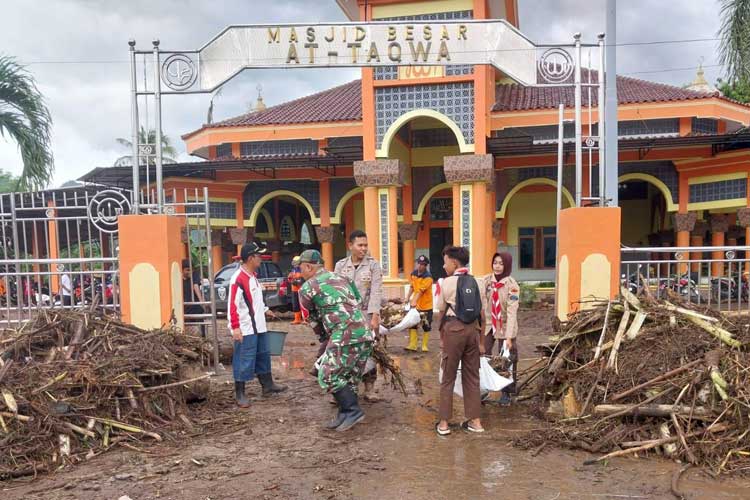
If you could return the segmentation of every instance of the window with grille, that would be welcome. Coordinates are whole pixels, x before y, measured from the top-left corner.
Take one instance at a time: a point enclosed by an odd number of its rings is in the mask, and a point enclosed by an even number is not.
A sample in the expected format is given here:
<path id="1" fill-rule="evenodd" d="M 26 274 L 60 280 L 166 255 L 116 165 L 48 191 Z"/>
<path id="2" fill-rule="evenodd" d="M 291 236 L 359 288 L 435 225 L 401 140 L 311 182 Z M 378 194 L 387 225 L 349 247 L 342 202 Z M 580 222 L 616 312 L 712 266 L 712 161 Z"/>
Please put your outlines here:
<path id="1" fill-rule="evenodd" d="M 547 269 L 554 268 L 556 264 L 556 227 L 527 227 L 525 228 L 519 228 L 519 246 L 520 268 L 525 269 Z"/>
<path id="2" fill-rule="evenodd" d="M 291 218 L 285 217 L 281 222 L 279 228 L 279 236 L 282 241 L 294 241 L 294 227 Z"/>

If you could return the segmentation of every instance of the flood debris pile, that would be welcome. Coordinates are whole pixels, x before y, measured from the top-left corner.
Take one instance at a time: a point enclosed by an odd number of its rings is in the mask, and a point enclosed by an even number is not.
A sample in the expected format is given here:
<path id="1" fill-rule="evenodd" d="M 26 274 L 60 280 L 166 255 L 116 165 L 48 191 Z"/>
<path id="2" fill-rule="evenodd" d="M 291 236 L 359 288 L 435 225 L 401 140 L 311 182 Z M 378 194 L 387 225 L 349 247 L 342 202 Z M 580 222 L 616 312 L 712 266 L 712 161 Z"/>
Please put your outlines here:
<path id="1" fill-rule="evenodd" d="M 582 449 L 601 455 L 589 463 L 623 455 L 660 455 L 687 463 L 709 467 L 716 473 L 750 471 L 750 355 L 747 349 L 750 338 L 747 316 L 730 317 L 684 304 L 645 297 L 641 300 L 624 289 L 620 301 L 591 303 L 559 327 L 559 331 L 550 344 L 538 347 L 549 357 L 525 378 L 526 398 L 541 400 L 546 417 L 555 423 L 546 430 L 517 440 L 517 444 L 536 449 L 549 443 Z"/>
<path id="2" fill-rule="evenodd" d="M 174 329 L 145 331 L 112 318 L 83 311 L 46 310 L 21 329 L 0 331 L 0 481 L 49 471 L 92 457 L 117 445 L 132 447 L 139 441 L 160 441 L 180 426 L 191 426 L 185 407 L 188 402 L 207 398 L 209 390 L 208 374 L 204 368 L 210 357 L 210 345 L 200 338 L 188 336 Z"/>
<path id="3" fill-rule="evenodd" d="M 398 300 L 391 300 L 381 305 L 380 318 L 382 326 L 387 329 L 393 328 L 403 320 L 407 312 L 402 301 Z"/>

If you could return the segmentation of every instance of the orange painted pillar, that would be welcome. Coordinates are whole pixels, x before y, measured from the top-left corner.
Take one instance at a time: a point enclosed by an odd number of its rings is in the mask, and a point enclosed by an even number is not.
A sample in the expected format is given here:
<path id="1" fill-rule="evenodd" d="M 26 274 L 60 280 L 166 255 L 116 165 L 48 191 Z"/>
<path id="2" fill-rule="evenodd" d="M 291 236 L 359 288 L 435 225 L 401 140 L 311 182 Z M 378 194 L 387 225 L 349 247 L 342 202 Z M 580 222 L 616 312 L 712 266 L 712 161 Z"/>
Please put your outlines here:
<path id="1" fill-rule="evenodd" d="M 711 238 L 711 242 L 712 246 L 724 246 L 725 242 L 725 232 L 712 232 Z M 711 272 L 712 276 L 719 276 L 723 275 L 723 271 L 724 267 L 722 262 L 713 262 L 711 265 Z M 712 259 L 722 259 L 724 256 L 724 252 L 719 250 L 717 251 L 713 251 L 711 255 Z"/>
<path id="2" fill-rule="evenodd" d="M 184 247 L 181 241 L 181 231 L 185 224 L 184 218 L 165 215 L 128 215 L 119 217 L 118 221 L 119 233 L 119 262 L 120 266 L 122 314 L 124 321 L 145 329 L 157 328 L 169 323 L 173 315 L 179 328 L 184 326 L 181 261 L 184 251 Z"/>
<path id="3" fill-rule="evenodd" d="M 397 202 L 398 198 L 397 187 L 391 186 L 386 189 L 388 194 L 387 207 L 388 218 L 387 220 L 388 244 L 389 253 L 388 266 L 387 270 L 384 269 L 384 275 L 390 278 L 394 279 L 399 277 L 398 256 L 398 207 Z M 383 189 L 381 189 L 380 194 L 382 202 Z"/>
<path id="4" fill-rule="evenodd" d="M 364 206 L 365 226 L 364 230 L 368 236 L 369 251 L 374 259 L 380 260 L 380 252 L 379 213 L 378 188 L 374 186 L 366 186 L 364 189 Z M 352 228 L 356 230 L 361 228 Z"/>
<path id="5" fill-rule="evenodd" d="M 698 247 L 703 246 L 704 242 L 703 236 L 697 235 L 690 235 L 690 247 Z M 697 261 L 702 258 L 702 252 L 696 252 L 690 252 L 690 260 Z M 690 266 L 691 272 L 696 272 L 700 271 L 700 262 L 692 262 Z"/>
<path id="6" fill-rule="evenodd" d="M 711 228 L 711 244 L 715 247 L 725 245 L 726 232 L 729 230 L 729 216 L 721 214 L 712 215 L 710 222 Z M 724 266 L 722 262 L 715 262 L 711 264 L 711 272 L 712 276 L 721 276 L 724 272 Z M 724 252 L 719 250 L 712 252 L 712 260 L 724 258 Z"/>
<path id="7" fill-rule="evenodd" d="M 213 268 L 212 271 L 215 274 L 220 270 L 223 265 L 223 258 L 222 249 L 221 245 L 216 245 L 211 247 Z"/>
<path id="8" fill-rule="evenodd" d="M 54 209 L 55 205 L 51 199 L 48 203 L 48 207 L 52 209 L 52 218 L 47 223 L 48 243 L 49 259 L 59 259 L 59 238 L 57 228 L 57 211 Z M 52 274 L 50 277 L 50 293 L 54 294 L 58 292 L 60 288 L 60 274 Z M 56 273 L 58 269 L 50 269 L 50 271 Z"/>
<path id="9" fill-rule="evenodd" d="M 586 304 L 579 304 L 580 299 L 586 297 L 594 297 L 606 300 L 613 298 L 619 293 L 620 246 L 621 240 L 621 212 L 619 206 L 606 208 L 570 208 L 561 210 L 558 230 L 559 240 L 559 253 L 557 257 L 556 304 L 558 318 L 563 321 L 567 320 L 569 314 L 580 308 L 585 308 Z"/>
<path id="10" fill-rule="evenodd" d="M 244 228 L 244 201 L 241 195 L 236 199 L 236 214 L 237 228 Z M 236 255 L 240 255 L 241 247 L 243 245 L 237 245 Z"/>
<path id="11" fill-rule="evenodd" d="M 415 240 L 403 240 L 403 265 L 404 277 L 408 278 L 409 274 L 413 269 L 415 261 Z"/>
<path id="12" fill-rule="evenodd" d="M 332 271 L 335 265 L 333 254 L 333 245 L 334 233 L 330 225 L 330 183 L 329 179 L 324 179 L 319 182 L 320 215 L 321 225 L 318 234 L 318 239 L 321 245 L 321 253 L 324 261 L 324 265 L 327 270 Z"/>

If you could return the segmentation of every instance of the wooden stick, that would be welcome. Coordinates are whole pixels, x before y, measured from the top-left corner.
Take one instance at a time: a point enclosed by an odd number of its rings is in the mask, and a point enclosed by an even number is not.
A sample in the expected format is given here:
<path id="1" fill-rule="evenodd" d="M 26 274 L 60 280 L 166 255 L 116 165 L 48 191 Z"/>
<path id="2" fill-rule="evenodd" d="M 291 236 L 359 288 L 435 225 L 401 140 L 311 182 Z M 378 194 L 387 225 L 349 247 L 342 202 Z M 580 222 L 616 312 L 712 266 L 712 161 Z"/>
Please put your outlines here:
<path id="1" fill-rule="evenodd" d="M 706 321 L 711 322 L 718 322 L 718 319 L 713 317 L 701 314 L 695 311 L 680 307 L 674 305 L 668 302 L 658 305 L 658 307 L 674 312 L 677 312 L 687 316 L 692 317 Z"/>
<path id="2" fill-rule="evenodd" d="M 595 380 L 591 387 L 584 403 L 579 414 L 579 418 L 586 414 L 585 413 L 591 401 L 594 392 L 604 371 L 605 364 L 604 360 L 602 360 Z"/>
<path id="3" fill-rule="evenodd" d="M 656 383 L 670 378 L 692 368 L 702 362 L 702 359 L 698 359 L 680 367 L 665 373 L 625 391 L 622 392 L 611 397 L 611 401 L 615 402 L 627 396 L 639 391 Z"/>
<path id="4" fill-rule="evenodd" d="M 632 323 L 629 329 L 627 330 L 626 335 L 628 339 L 632 340 L 636 338 L 648 314 L 641 310 L 638 310 Z"/>
<path id="5" fill-rule="evenodd" d="M 605 313 L 604 322 L 595 353 L 594 360 L 596 360 L 600 357 L 602 348 L 603 341 L 607 330 L 610 310 L 612 303 L 610 299 L 607 304 L 607 308 Z"/>
<path id="6" fill-rule="evenodd" d="M 0 412 L 0 416 L 7 418 L 13 418 L 19 421 L 24 422 L 29 422 L 34 420 L 34 417 L 8 412 Z"/>
<path id="7" fill-rule="evenodd" d="M 208 373 L 201 376 L 190 379 L 185 380 L 157 386 L 142 388 L 136 390 L 141 393 L 154 391 L 183 385 L 206 379 L 214 375 L 213 371 L 212 373 Z"/>
<path id="8" fill-rule="evenodd" d="M 691 411 L 692 407 L 681 405 L 676 406 L 671 404 L 645 404 L 645 402 L 641 404 L 631 405 L 622 405 L 608 404 L 598 405 L 594 407 L 594 415 L 606 415 L 606 419 L 624 415 L 634 415 L 664 417 L 668 417 L 675 413 L 689 415 Z M 707 417 L 712 414 L 706 407 L 696 407 L 693 411 L 693 416 L 702 417 Z M 668 392 L 664 391 L 656 396 L 649 399 L 654 399 Z M 603 418 L 600 422 L 604 421 Z"/>
<path id="9" fill-rule="evenodd" d="M 677 433 L 681 443 L 688 457 L 688 460 L 693 464 L 697 463 L 696 458 L 688 444 L 685 436 L 676 414 L 672 413 L 671 418 L 673 425 Z"/>
<path id="10" fill-rule="evenodd" d="M 612 349 L 610 353 L 608 364 L 609 369 L 615 368 L 616 373 L 617 358 L 621 342 L 622 342 L 630 316 L 630 309 L 626 307 L 621 319 L 614 341 Z"/>
<path id="11" fill-rule="evenodd" d="M 648 441 L 644 445 L 633 448 L 615 451 L 597 458 L 584 461 L 584 465 L 591 465 L 601 461 L 607 460 L 615 457 L 648 450 L 660 445 L 666 444 L 677 441 L 680 438 L 677 436 L 673 436 L 671 437 Z M 730 427 L 726 424 L 718 424 L 704 430 L 692 432 L 685 437 L 691 437 L 702 434 L 703 432 L 714 433 L 723 432 Z"/>
<path id="12" fill-rule="evenodd" d="M 741 347 L 742 343 L 736 339 L 734 339 L 731 333 L 726 330 L 711 324 L 699 318 L 687 314 L 685 318 L 703 329 L 707 332 L 731 347 Z"/>

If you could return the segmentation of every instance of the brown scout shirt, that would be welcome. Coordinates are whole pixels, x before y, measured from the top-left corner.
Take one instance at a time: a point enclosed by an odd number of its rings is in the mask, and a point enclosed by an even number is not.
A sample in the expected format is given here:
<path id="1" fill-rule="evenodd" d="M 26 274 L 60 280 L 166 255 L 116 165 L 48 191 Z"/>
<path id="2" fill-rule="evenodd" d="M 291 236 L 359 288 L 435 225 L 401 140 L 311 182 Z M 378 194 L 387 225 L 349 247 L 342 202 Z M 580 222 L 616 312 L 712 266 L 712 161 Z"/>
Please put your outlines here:
<path id="1" fill-rule="evenodd" d="M 382 272 L 380 264 L 368 254 L 355 269 L 350 256 L 340 260 L 336 263 L 334 271 L 335 273 L 349 278 L 354 282 L 361 296 L 362 310 L 368 315 L 380 313 L 382 296 Z"/>

